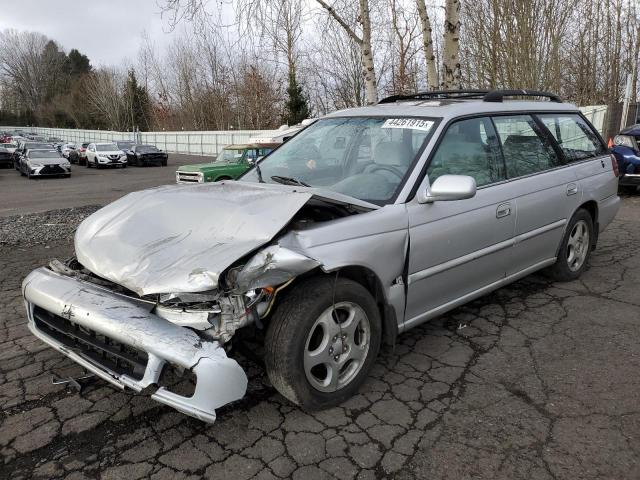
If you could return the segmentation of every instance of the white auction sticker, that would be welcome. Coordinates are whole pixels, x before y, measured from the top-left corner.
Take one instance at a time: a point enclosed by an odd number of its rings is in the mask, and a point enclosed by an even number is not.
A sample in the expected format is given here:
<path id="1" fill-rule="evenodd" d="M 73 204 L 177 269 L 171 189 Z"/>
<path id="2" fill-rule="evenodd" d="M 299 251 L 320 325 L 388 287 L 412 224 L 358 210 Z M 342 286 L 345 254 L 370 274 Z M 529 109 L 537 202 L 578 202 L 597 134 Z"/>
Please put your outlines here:
<path id="1" fill-rule="evenodd" d="M 415 118 L 388 118 L 384 123 L 381 128 L 391 128 L 408 129 L 412 129 L 426 131 L 430 131 L 434 123 L 433 121 L 423 119 Z"/>

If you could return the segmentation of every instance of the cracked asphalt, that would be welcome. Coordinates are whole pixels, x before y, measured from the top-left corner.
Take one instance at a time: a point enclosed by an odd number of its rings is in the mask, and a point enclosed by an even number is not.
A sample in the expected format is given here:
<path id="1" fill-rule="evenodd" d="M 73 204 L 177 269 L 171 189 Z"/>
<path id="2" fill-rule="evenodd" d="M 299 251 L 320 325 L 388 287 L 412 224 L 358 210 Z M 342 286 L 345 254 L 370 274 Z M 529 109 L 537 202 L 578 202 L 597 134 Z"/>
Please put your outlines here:
<path id="1" fill-rule="evenodd" d="M 51 375 L 80 375 L 80 369 L 28 333 L 19 282 L 32 269 L 55 257 L 67 257 L 72 249 L 68 237 L 31 247 L 24 244 L 0 246 L 0 478 L 23 479 L 33 478 L 170 479 L 192 478 L 233 479 L 397 478 L 402 479 L 640 479 L 640 295 L 636 294 L 640 280 L 640 197 L 625 197 L 616 221 L 605 231 L 582 279 L 571 283 L 554 283 L 536 274 L 401 335 L 395 350 L 385 349 L 361 392 L 339 408 L 308 414 L 284 400 L 269 384 L 260 366 L 240 357 L 251 378 L 246 398 L 219 411 L 215 425 L 206 425 L 143 397 L 120 392 L 100 380 L 86 381 L 82 393 L 51 383 Z"/>

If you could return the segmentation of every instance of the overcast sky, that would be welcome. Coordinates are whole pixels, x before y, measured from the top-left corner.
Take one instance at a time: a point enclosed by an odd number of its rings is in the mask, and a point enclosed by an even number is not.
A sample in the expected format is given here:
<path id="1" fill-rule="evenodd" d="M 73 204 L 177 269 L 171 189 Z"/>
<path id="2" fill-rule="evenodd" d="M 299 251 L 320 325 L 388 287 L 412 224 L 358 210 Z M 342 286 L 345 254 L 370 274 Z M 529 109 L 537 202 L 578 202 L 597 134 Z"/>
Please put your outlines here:
<path id="1" fill-rule="evenodd" d="M 88 56 L 94 66 L 119 64 L 125 58 L 135 61 L 140 43 L 142 31 L 146 31 L 154 43 L 161 48 L 170 43 L 173 33 L 167 33 L 167 22 L 160 17 L 160 10 L 155 0 L 22 0 L 14 2 L 7 0 L 0 0 L 0 30 L 7 28 L 37 31 L 56 41 L 68 52 L 71 48 L 76 48 Z"/>

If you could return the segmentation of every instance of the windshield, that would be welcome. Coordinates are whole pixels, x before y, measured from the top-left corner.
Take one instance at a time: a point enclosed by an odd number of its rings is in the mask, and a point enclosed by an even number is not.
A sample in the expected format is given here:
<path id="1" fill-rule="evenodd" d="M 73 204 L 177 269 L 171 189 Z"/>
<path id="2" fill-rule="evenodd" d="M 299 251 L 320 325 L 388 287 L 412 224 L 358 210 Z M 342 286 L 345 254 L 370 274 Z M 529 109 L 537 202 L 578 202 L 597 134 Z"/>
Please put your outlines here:
<path id="1" fill-rule="evenodd" d="M 32 158 L 60 158 L 60 155 L 55 151 L 40 151 L 36 150 L 34 151 L 30 151 L 29 153 L 29 157 Z"/>
<path id="2" fill-rule="evenodd" d="M 159 152 L 158 148 L 154 146 L 140 146 L 136 147 L 136 152 L 143 153 L 154 153 Z"/>
<path id="3" fill-rule="evenodd" d="M 24 146 L 25 149 L 44 149 L 51 148 L 54 146 L 53 145 L 46 143 L 26 143 Z"/>
<path id="4" fill-rule="evenodd" d="M 135 145 L 135 142 L 129 141 L 118 141 L 120 142 L 116 142 L 117 146 L 122 149 L 122 148 L 126 148 L 128 149 Z"/>
<path id="5" fill-rule="evenodd" d="M 105 152 L 108 151 L 115 151 L 119 150 L 118 146 L 115 144 L 97 144 L 96 146 L 96 150 Z"/>
<path id="6" fill-rule="evenodd" d="M 329 118 L 319 120 L 285 143 L 259 163 L 262 180 L 268 183 L 306 184 L 310 186 L 328 189 L 363 200 L 379 204 L 389 203 L 394 198 L 410 169 L 414 160 L 433 130 L 437 119 L 385 117 L 349 117 L 345 118 Z M 260 181 L 255 168 L 242 177 L 243 181 Z"/>
<path id="7" fill-rule="evenodd" d="M 240 161 L 245 150 L 243 149 L 229 149 L 225 148 L 220 156 L 216 160 L 217 162 L 234 163 Z"/>

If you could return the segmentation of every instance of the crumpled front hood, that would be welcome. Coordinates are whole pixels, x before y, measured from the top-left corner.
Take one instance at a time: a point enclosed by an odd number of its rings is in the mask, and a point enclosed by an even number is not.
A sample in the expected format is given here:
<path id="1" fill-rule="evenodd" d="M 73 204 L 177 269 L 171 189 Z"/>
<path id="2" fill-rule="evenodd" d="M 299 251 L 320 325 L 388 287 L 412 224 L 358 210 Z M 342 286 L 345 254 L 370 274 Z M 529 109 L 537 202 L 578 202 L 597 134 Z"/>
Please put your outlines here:
<path id="1" fill-rule="evenodd" d="M 141 295 L 158 293 L 199 292 L 217 288 L 220 274 L 235 261 L 273 238 L 311 197 L 313 193 L 275 185 L 238 182 L 223 182 L 198 185 L 170 185 L 132 193 L 110 204 L 88 217 L 79 227 L 75 236 L 75 249 L 78 260 L 88 269 L 99 276 L 119 284 Z"/>

